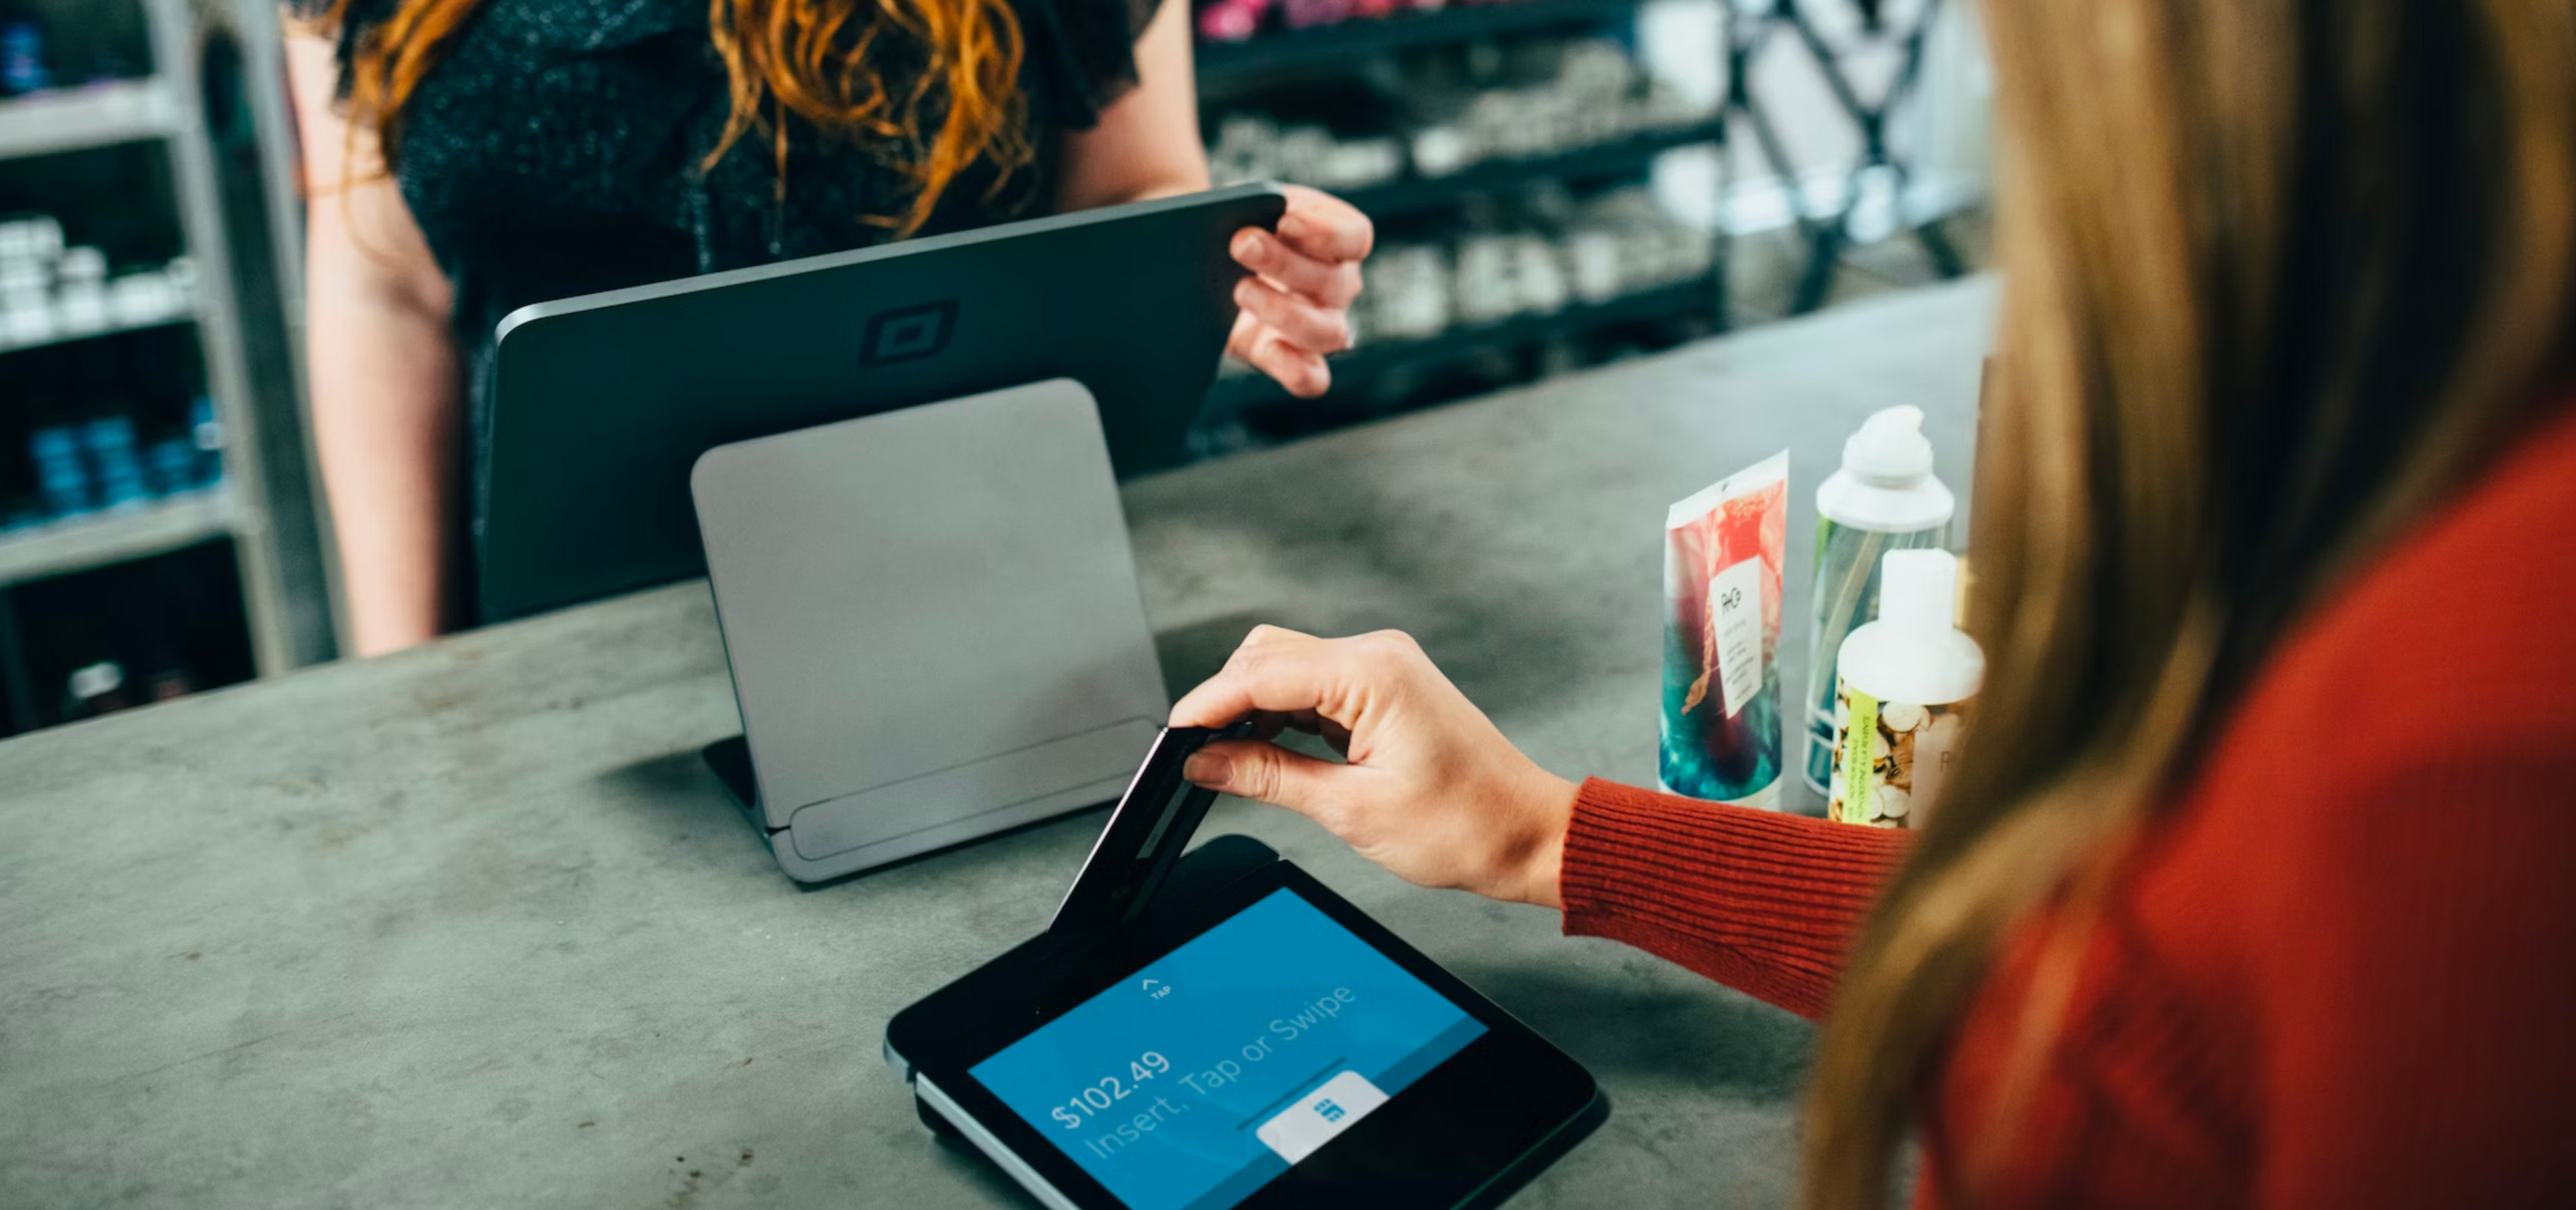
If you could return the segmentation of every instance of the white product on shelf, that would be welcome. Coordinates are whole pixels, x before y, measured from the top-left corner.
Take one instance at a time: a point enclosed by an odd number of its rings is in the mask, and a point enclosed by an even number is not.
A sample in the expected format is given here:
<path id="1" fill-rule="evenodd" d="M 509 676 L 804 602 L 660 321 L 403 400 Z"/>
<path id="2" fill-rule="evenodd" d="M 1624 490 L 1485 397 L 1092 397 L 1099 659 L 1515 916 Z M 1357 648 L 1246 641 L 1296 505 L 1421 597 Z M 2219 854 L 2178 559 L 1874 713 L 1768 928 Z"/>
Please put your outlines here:
<path id="1" fill-rule="evenodd" d="M 1549 314 L 1562 310 L 1568 304 L 1570 291 L 1564 267 L 1556 246 L 1538 235 L 1524 235 L 1513 239 L 1514 277 L 1521 310 L 1528 313 Z"/>
<path id="2" fill-rule="evenodd" d="M 63 230 L 58 220 L 49 215 L 32 215 L 0 222 L 0 263 L 25 261 L 39 265 L 48 265 L 62 254 L 64 243 Z"/>
<path id="3" fill-rule="evenodd" d="M 57 278 L 52 304 L 55 325 L 58 335 L 73 337 L 94 334 L 108 328 L 111 323 L 105 288 L 107 257 L 95 247 L 77 247 L 64 252 L 55 266 Z"/>
<path id="4" fill-rule="evenodd" d="M 1469 106 L 1463 121 L 1473 146 L 1471 156 L 1475 159 L 1530 156 L 1552 148 L 1554 138 L 1545 109 L 1517 90 L 1495 90 L 1479 95 Z"/>
<path id="5" fill-rule="evenodd" d="M 1519 309 L 1519 295 L 1514 283 L 1515 247 L 1510 236 L 1478 235 L 1461 240 L 1457 255 L 1455 312 L 1462 321 L 1481 324 L 1507 318 Z"/>
<path id="6" fill-rule="evenodd" d="M 1427 127 L 1413 135 L 1411 150 L 1416 173 L 1428 179 L 1454 174 L 1470 166 L 1474 163 L 1473 148 L 1467 135 L 1454 126 L 1442 124 Z"/>
<path id="7" fill-rule="evenodd" d="M 1380 249 L 1365 269 L 1367 288 L 1362 298 L 1369 303 L 1369 328 L 1372 338 L 1382 340 L 1413 340 L 1431 338 L 1449 325 L 1451 314 L 1450 268 L 1446 256 L 1436 247 L 1418 244 L 1400 244 Z"/>
<path id="8" fill-rule="evenodd" d="M 1277 128 L 1268 118 L 1235 113 L 1220 122 L 1216 139 L 1209 149 L 1212 179 L 1218 186 L 1280 177 L 1277 152 Z"/>
<path id="9" fill-rule="evenodd" d="M 1629 293 L 1704 276 L 1713 268 L 1714 248 L 1712 236 L 1680 222 L 1662 210 L 1648 189 L 1632 188 L 1606 193 L 1587 202 L 1575 224 L 1578 230 L 1603 233 L 1616 243 L 1620 294 Z"/>
<path id="10" fill-rule="evenodd" d="M 111 661 L 90 665 L 76 670 L 70 675 L 68 686 L 73 698 L 84 702 L 115 692 L 124 685 L 125 675 L 120 665 Z"/>
<path id="11" fill-rule="evenodd" d="M 187 309 L 187 298 L 170 282 L 166 272 L 143 271 L 119 277 L 112 282 L 108 291 L 108 309 L 116 324 L 132 327 L 147 326 L 169 320 Z"/>
<path id="12" fill-rule="evenodd" d="M 95 247 L 81 246 L 63 251 L 53 269 L 60 280 L 66 282 L 104 282 L 108 272 L 108 261 L 104 252 Z"/>
<path id="13" fill-rule="evenodd" d="M 1587 304 L 1609 303 L 1623 292 L 1618 239 L 1608 231 L 1585 229 L 1572 232 L 1567 241 L 1572 293 Z"/>
<path id="14" fill-rule="evenodd" d="M 58 289 L 53 300 L 53 315 L 58 334 L 67 337 L 77 337 L 99 333 L 109 328 L 112 322 L 107 291 L 103 283 L 89 280 L 65 280 Z"/>
<path id="15" fill-rule="evenodd" d="M 1342 141 L 1326 153 L 1314 179 L 1317 188 L 1354 190 L 1380 184 L 1402 174 L 1404 157 L 1401 145 L 1391 137 Z"/>
<path id="16" fill-rule="evenodd" d="M 42 288 L 13 284 L 0 290 L 0 345 L 28 345 L 45 343 L 55 338 L 57 328 L 50 302 Z"/>
<path id="17" fill-rule="evenodd" d="M 1281 172 L 1286 179 L 1304 182 L 1320 181 L 1327 162 L 1334 152 L 1335 144 L 1331 134 L 1320 126 L 1301 125 L 1283 129 L 1277 143 L 1277 155 Z"/>
<path id="18" fill-rule="evenodd" d="M 64 248 L 61 224 L 48 215 L 0 223 L 0 347 L 22 347 L 84 337 L 119 329 L 154 326 L 184 316 L 193 306 L 196 269 L 188 257 L 176 257 L 160 269 L 138 270 L 110 280 L 108 258 L 102 250 L 87 246 Z"/>

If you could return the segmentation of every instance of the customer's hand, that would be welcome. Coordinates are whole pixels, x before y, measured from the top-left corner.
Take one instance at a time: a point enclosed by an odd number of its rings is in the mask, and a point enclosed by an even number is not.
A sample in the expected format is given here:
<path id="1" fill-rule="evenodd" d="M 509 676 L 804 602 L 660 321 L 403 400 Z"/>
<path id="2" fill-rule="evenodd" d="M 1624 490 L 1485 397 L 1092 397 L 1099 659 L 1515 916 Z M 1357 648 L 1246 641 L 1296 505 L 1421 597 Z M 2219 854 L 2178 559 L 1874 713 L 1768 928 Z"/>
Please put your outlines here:
<path id="1" fill-rule="evenodd" d="M 1253 227 L 1237 233 L 1230 247 L 1233 258 L 1256 275 L 1238 284 L 1234 298 L 1241 310 L 1228 345 L 1228 353 L 1279 381 L 1291 394 L 1310 398 L 1322 395 L 1332 382 L 1324 356 L 1350 347 L 1349 307 L 1362 291 L 1360 264 L 1372 250 L 1374 233 L 1368 217 L 1344 201 L 1311 188 L 1286 185 L 1287 207 L 1275 233 Z"/>
<path id="2" fill-rule="evenodd" d="M 1267 626 L 1252 631 L 1221 672 L 1182 699 L 1171 716 L 1172 725 L 1214 727 L 1256 717 L 1269 737 L 1286 727 L 1321 735 L 1347 762 L 1322 761 L 1261 740 L 1215 742 L 1191 758 L 1185 775 L 1198 785 L 1290 808 L 1315 820 L 1380 865 L 1419 885 L 1469 890 L 1488 897 L 1561 907 L 1558 875 L 1576 787 L 1531 763 L 1438 669 L 1410 637 L 1394 631 L 1331 641 Z"/>

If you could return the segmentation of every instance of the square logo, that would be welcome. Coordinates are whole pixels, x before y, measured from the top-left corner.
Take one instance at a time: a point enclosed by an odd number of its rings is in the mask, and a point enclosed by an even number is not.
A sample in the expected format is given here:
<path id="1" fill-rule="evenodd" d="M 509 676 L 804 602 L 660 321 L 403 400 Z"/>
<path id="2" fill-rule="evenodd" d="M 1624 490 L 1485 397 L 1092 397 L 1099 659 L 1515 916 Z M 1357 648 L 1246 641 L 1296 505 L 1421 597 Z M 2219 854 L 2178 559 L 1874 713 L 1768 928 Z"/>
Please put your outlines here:
<path id="1" fill-rule="evenodd" d="M 876 367 L 931 358 L 947 349 L 959 307 L 955 299 L 884 311 L 869 319 L 861 360 L 864 367 Z"/>

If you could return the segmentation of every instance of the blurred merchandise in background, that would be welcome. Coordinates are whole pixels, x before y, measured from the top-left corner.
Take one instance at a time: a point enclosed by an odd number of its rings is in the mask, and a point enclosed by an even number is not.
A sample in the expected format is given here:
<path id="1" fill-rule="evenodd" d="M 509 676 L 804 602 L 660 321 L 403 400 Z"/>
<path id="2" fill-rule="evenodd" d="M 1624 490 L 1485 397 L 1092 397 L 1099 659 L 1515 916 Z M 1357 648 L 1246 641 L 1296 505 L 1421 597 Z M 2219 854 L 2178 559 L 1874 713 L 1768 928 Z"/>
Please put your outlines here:
<path id="1" fill-rule="evenodd" d="M 1686 130 L 1715 120 L 1718 108 L 1644 76 L 1619 43 L 1603 37 L 1472 45 L 1464 62 L 1418 60 L 1361 93 L 1365 101 L 1343 94 L 1344 118 L 1357 128 L 1345 134 L 1319 121 L 1280 123 L 1269 109 L 1228 110 L 1215 123 L 1209 158 L 1218 185 L 1273 178 L 1343 193 L 1364 191 L 1405 177 L 1434 181 L 1492 161 L 1538 158 L 1612 145 L 1645 132 Z"/>
<path id="2" fill-rule="evenodd" d="M 15 404 L 0 425 L 26 454 L 23 464 L 0 454 L 0 533 L 81 520 L 97 513 L 130 514 L 156 502 L 186 497 L 218 487 L 222 481 L 221 426 L 193 380 L 194 356 L 175 330 L 160 339 L 102 341 L 63 347 L 55 356 L 0 358 L 0 393 Z"/>
<path id="3" fill-rule="evenodd" d="M 182 255 L 159 265 L 127 266 L 112 273 L 108 255 L 97 247 L 65 247 L 62 223 L 49 214 L 0 219 L 0 352 L 178 321 L 190 314 L 196 285 L 194 263 Z"/>
<path id="4" fill-rule="evenodd" d="M 0 0 L 0 97 L 20 97 L 104 82 L 131 80 L 145 74 L 150 52 L 140 39 L 139 14 L 82 12 L 79 5 L 18 0 Z M 120 7 L 118 0 L 88 0 L 87 7 L 110 10 Z"/>
<path id="5" fill-rule="evenodd" d="M 33 15 L 0 9 L 0 95 L 17 96 L 44 91 L 52 87 L 53 78 L 46 57 L 47 47 L 43 23 Z"/>
<path id="6" fill-rule="evenodd" d="M 1195 444 L 1211 457 L 1476 394 L 1858 296 L 1956 275 L 1983 242 L 1972 213 L 1966 254 L 1945 222 L 1983 197 L 1983 85 L 1963 7 L 1913 0 L 1858 6 L 1846 0 L 1479 0 L 1426 4 L 1324 0 L 1204 0 L 1196 5 L 1202 121 L 1218 183 L 1273 179 L 1333 190 L 1376 220 L 1380 240 L 1354 320 L 1356 348 L 1333 359 L 1334 388 L 1323 401 L 1294 400 L 1268 381 L 1230 366 L 1212 394 Z"/>
<path id="7" fill-rule="evenodd" d="M 240 0 L 0 0 L 0 735 L 98 716 L 329 656 L 329 598 L 302 440 L 284 284 L 294 277 L 273 188 L 292 131 L 262 119 L 253 80 L 275 88 L 276 5 Z M 249 37 L 270 50 L 244 56 Z"/>
<path id="8" fill-rule="evenodd" d="M 1451 398 L 1575 365 L 1593 363 L 1671 341 L 1654 330 L 1673 316 L 1705 307 L 1716 246 L 1709 234 L 1674 220 L 1643 187 L 1630 186 L 1577 202 L 1563 189 L 1544 190 L 1514 203 L 1479 205 L 1459 224 L 1430 239 L 1418 234 L 1384 239 L 1364 269 L 1365 290 L 1351 311 L 1357 348 L 1335 362 L 1345 387 L 1322 403 L 1241 404 L 1229 418 L 1237 447 L 1327 429 L 1370 414 Z M 1215 408 L 1231 400 L 1267 400 L 1276 390 L 1241 367 L 1229 366 L 1219 380 Z"/>
<path id="9" fill-rule="evenodd" d="M 1352 311 L 1356 340 L 1363 349 L 1391 342 L 1426 341 L 1454 331 L 1521 317 L 1549 317 L 1576 306 L 1601 306 L 1663 287 L 1703 279 L 1713 265 L 1713 240 L 1663 214 L 1647 190 L 1633 187 L 1605 193 L 1579 204 L 1560 191 L 1536 196 L 1525 204 L 1462 227 L 1447 241 L 1390 240 L 1382 244 L 1363 272 L 1367 289 Z"/>

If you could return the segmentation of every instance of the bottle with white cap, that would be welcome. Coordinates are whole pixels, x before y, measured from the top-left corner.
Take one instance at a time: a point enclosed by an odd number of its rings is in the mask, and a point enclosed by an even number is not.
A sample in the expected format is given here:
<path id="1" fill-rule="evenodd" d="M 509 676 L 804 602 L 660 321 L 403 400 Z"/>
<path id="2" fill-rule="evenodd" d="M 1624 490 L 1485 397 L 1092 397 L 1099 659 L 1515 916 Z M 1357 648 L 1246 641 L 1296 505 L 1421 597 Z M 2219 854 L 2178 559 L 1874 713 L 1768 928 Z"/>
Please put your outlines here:
<path id="1" fill-rule="evenodd" d="M 1921 827 L 1956 757 L 1969 705 L 1981 686 L 1986 661 L 1977 643 L 1955 627 L 1959 563 L 1950 552 L 1934 549 L 1889 552 L 1883 559 L 1880 618 L 1853 631 L 1839 647 L 1835 742 L 1829 774 L 1829 814 L 1836 821 L 1896 828 Z"/>
<path id="2" fill-rule="evenodd" d="M 1819 795 L 1826 795 L 1835 737 L 1836 654 L 1850 632 L 1877 616 L 1880 560 L 1888 551 L 1944 547 L 1956 506 L 1952 492 L 1934 476 L 1932 447 L 1921 431 L 1923 412 L 1912 406 L 1897 406 L 1874 413 L 1846 442 L 1841 469 L 1818 488 L 1813 627 L 1804 711 L 1807 736 L 1801 766 L 1805 780 Z"/>

